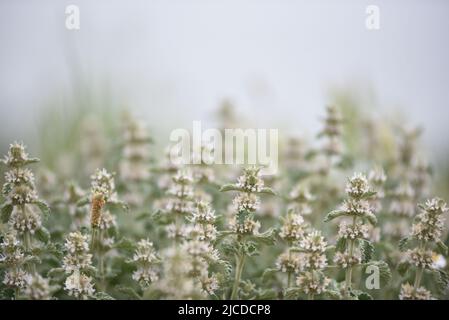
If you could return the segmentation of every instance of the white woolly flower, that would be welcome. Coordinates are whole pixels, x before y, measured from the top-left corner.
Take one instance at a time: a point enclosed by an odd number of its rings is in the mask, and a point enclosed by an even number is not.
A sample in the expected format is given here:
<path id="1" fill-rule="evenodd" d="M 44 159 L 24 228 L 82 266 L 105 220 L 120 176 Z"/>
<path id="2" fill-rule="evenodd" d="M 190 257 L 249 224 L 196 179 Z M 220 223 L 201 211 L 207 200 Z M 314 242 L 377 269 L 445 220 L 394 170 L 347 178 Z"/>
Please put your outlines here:
<path id="1" fill-rule="evenodd" d="M 32 276 L 31 275 L 30 280 L 28 286 L 25 288 L 24 293 L 29 299 L 34 300 L 47 300 L 51 299 L 51 295 L 49 283 L 48 279 L 46 279 L 41 276 L 37 274 Z"/>
<path id="2" fill-rule="evenodd" d="M 359 198 L 361 197 L 370 191 L 369 187 L 368 180 L 365 175 L 364 175 L 360 173 L 355 173 L 350 179 L 347 184 L 345 190 L 347 194 L 351 197 L 355 198 Z"/>
<path id="3" fill-rule="evenodd" d="M 340 223 L 339 228 L 339 232 L 338 230 L 339 237 L 352 240 L 361 238 L 364 239 L 368 239 L 369 235 L 369 229 L 368 225 L 362 223 L 358 223 L 354 225 L 353 224 L 349 224 L 344 221 Z"/>
<path id="4" fill-rule="evenodd" d="M 256 167 L 250 167 L 244 169 L 244 174 L 238 178 L 238 180 L 236 186 L 246 192 L 255 193 L 260 192 L 264 186 L 264 182 L 261 177 L 260 169 Z"/>
<path id="5" fill-rule="evenodd" d="M 66 279 L 65 284 L 65 289 L 70 296 L 81 299 L 87 299 L 95 293 L 95 289 L 92 283 L 92 278 L 86 275 L 79 272 L 80 271 L 75 271 Z"/>
<path id="6" fill-rule="evenodd" d="M 254 212 L 258 210 L 260 206 L 260 198 L 253 194 L 243 193 L 241 193 L 235 197 L 233 201 L 233 204 L 237 212 L 243 212 L 245 211 L 250 212 Z"/>
<path id="7" fill-rule="evenodd" d="M 407 283 L 406 284 L 402 284 L 400 293 L 399 298 L 401 300 L 433 300 L 430 291 L 429 291 L 423 287 L 420 287 L 415 290 L 414 286 L 411 285 Z"/>

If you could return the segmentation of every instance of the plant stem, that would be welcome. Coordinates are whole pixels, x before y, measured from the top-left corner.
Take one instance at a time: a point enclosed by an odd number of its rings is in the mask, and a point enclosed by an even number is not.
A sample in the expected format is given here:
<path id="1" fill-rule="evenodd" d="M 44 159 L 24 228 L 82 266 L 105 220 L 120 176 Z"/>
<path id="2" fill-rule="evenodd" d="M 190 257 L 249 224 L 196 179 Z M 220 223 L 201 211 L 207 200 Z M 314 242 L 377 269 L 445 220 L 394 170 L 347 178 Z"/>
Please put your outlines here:
<path id="1" fill-rule="evenodd" d="M 236 269 L 234 282 L 232 291 L 230 299 L 232 300 L 236 300 L 237 299 L 237 295 L 240 282 L 244 264 L 245 262 L 245 255 L 239 256 L 241 255 L 236 255 Z"/>
<path id="2" fill-rule="evenodd" d="M 346 297 L 349 297 L 349 292 L 351 288 L 352 280 L 352 273 L 353 267 L 351 263 L 346 270 L 345 281 L 345 293 Z M 355 240 L 350 240 L 349 243 L 349 261 L 351 262 L 353 256 Z M 353 219 L 352 227 L 355 228 L 356 224 L 357 217 L 354 216 Z"/>
<path id="3" fill-rule="evenodd" d="M 417 292 L 415 291 L 419 288 L 422 277 L 424 270 L 423 266 L 416 271 L 414 285 L 414 291 Z M 425 243 L 421 241 L 419 247 L 421 250 L 425 250 Z"/>

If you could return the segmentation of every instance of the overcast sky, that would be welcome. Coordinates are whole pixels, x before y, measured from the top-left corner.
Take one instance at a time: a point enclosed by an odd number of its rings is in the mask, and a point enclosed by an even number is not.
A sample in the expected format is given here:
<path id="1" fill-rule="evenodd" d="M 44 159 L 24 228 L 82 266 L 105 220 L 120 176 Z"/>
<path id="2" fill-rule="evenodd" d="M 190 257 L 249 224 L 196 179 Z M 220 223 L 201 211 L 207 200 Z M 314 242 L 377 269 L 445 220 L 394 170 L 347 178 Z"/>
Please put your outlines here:
<path id="1" fill-rule="evenodd" d="M 0 5 L 0 102 L 1 132 L 7 138 L 23 135 L 25 131 L 33 130 L 35 114 L 48 98 L 71 89 L 74 69 L 80 71 L 92 86 L 107 82 L 116 96 L 137 109 L 154 126 L 188 124 L 193 120 L 207 120 L 221 98 L 230 97 L 238 104 L 240 111 L 260 126 L 284 126 L 300 131 L 313 131 L 328 99 L 329 88 L 337 86 L 371 87 L 376 97 L 376 104 L 386 109 L 401 108 L 411 120 L 426 127 L 425 139 L 435 151 L 447 141 L 449 113 L 449 66 L 448 59 L 449 1 L 360 1 L 289 1 L 233 0 L 229 1 L 194 0 L 165 1 L 131 0 L 62 1 L 58 0 L 1 0 Z M 69 4 L 79 5 L 81 30 L 71 32 L 65 28 L 65 7 Z M 375 4 L 380 8 L 380 30 L 370 31 L 365 28 L 366 5 Z"/>

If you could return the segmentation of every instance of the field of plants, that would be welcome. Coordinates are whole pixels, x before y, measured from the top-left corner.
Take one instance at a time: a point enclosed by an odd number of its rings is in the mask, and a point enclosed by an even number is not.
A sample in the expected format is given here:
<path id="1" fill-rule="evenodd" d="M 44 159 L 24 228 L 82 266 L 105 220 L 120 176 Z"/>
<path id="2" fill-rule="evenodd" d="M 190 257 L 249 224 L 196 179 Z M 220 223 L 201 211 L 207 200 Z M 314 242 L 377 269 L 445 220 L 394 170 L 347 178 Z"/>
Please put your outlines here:
<path id="1" fill-rule="evenodd" d="M 81 117 L 64 128 L 75 138 L 61 148 L 60 136 L 51 131 L 43 132 L 38 145 L 28 145 L 27 141 L 11 142 L 2 161 L 1 235 L 0 242 L 0 299 L 9 299 L 335 299 L 448 299 L 448 241 L 446 189 L 434 181 L 438 173 L 433 171 L 424 152 L 420 148 L 420 128 L 395 126 L 382 119 L 358 116 L 337 103 L 322 109 L 321 128 L 312 139 L 281 135 L 278 174 L 263 176 L 258 166 L 207 165 L 205 160 L 195 165 L 177 165 L 154 146 L 162 137 L 153 136 L 146 124 L 127 113 L 120 114 L 108 125 L 104 117 Z M 218 112 L 221 129 L 239 127 L 238 118 L 230 104 L 224 104 Z"/>

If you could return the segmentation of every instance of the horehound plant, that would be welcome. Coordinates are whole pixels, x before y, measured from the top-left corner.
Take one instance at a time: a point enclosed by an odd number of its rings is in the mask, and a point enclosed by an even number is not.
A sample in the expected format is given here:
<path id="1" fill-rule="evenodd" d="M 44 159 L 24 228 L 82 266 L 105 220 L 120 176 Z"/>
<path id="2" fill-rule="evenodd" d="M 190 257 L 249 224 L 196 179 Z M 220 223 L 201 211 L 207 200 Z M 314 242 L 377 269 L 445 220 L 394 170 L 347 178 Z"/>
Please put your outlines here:
<path id="1" fill-rule="evenodd" d="M 159 279 L 159 265 L 161 261 L 153 245 L 153 243 L 146 239 L 141 239 L 137 244 L 132 259 L 128 260 L 128 262 L 134 264 L 136 268 L 132 275 L 133 280 L 137 281 L 143 290 L 147 289 L 150 285 Z"/>
<path id="2" fill-rule="evenodd" d="M 449 210 L 446 204 L 442 199 L 437 198 L 433 198 L 426 201 L 425 204 L 419 205 L 421 212 L 417 216 L 413 225 L 410 235 L 400 241 L 400 249 L 404 251 L 407 247 L 414 246 L 414 248 L 406 250 L 403 261 L 399 264 L 398 269 L 401 274 L 405 274 L 410 267 L 414 267 L 415 273 L 413 284 L 407 282 L 402 285 L 399 297 L 402 300 L 427 300 L 432 299 L 431 292 L 421 285 L 422 279 L 426 272 L 434 276 L 435 281 L 440 292 L 444 293 L 447 288 L 449 281 L 449 276 L 442 270 L 435 267 L 433 257 L 438 253 L 448 256 L 448 247 L 440 240 L 444 224 L 444 219 L 443 215 Z"/>
<path id="3" fill-rule="evenodd" d="M 273 230 L 270 229 L 263 233 L 259 233 L 260 223 L 254 219 L 255 212 L 259 209 L 260 201 L 258 194 L 275 194 L 273 190 L 264 186 L 264 182 L 260 172 L 261 168 L 253 166 L 244 169 L 243 175 L 240 176 L 236 184 L 226 184 L 219 190 L 223 192 L 230 191 L 234 191 L 238 192 L 237 196 L 233 200 L 235 215 L 230 218 L 229 225 L 229 231 L 223 232 L 221 236 L 230 236 L 231 240 L 225 244 L 226 252 L 234 255 L 235 259 L 235 275 L 231 293 L 230 299 L 237 299 L 240 284 L 245 262 L 247 258 L 258 254 L 258 246 L 262 244 L 272 245 L 274 242 Z"/>
<path id="4" fill-rule="evenodd" d="M 26 270 L 26 265 L 31 258 L 24 251 L 21 243 L 17 238 L 13 230 L 3 236 L 2 242 L 0 244 L 0 265 L 3 270 L 4 268 L 4 276 L 2 282 L 8 287 L 14 290 L 14 298 L 18 298 L 21 290 L 25 289 L 29 284 L 32 276 Z"/>
<path id="5" fill-rule="evenodd" d="M 173 177 L 171 186 L 167 192 L 170 198 L 166 204 L 163 214 L 171 223 L 166 228 L 168 238 L 173 239 L 174 243 L 177 244 L 181 243 L 188 235 L 188 229 L 186 224 L 193 212 L 194 191 L 193 186 L 193 178 L 189 169 L 180 169 Z"/>
<path id="6" fill-rule="evenodd" d="M 304 236 L 307 227 L 302 216 L 298 212 L 293 209 L 289 209 L 286 216 L 283 219 L 283 223 L 280 229 L 279 236 L 282 240 L 286 242 L 287 246 L 286 250 L 280 255 L 276 261 L 276 268 L 277 270 L 287 274 L 286 289 L 290 288 L 292 286 L 295 274 L 299 273 L 301 269 L 301 261 L 299 253 L 293 250 L 293 246 L 296 246 Z"/>
<path id="7" fill-rule="evenodd" d="M 131 206 L 136 207 L 143 204 L 147 183 L 150 178 L 150 145 L 153 141 L 148 133 L 145 123 L 133 118 L 131 118 L 126 121 L 126 125 L 124 129 L 123 145 L 121 159 L 119 163 L 119 174 L 120 180 L 127 191 L 125 197 L 126 202 Z"/>
<path id="8" fill-rule="evenodd" d="M 302 267 L 296 280 L 296 283 L 300 291 L 304 292 L 307 296 L 309 300 L 313 300 L 315 296 L 327 293 L 331 282 L 331 280 L 325 275 L 324 270 L 327 266 L 327 261 L 326 252 L 328 249 L 328 245 L 320 231 L 312 230 L 305 235 L 299 243 L 299 248 L 297 249 L 300 253 Z"/>
<path id="9" fill-rule="evenodd" d="M 98 169 L 91 178 L 91 194 L 90 198 L 91 208 L 91 229 L 92 233 L 91 242 L 91 248 L 97 261 L 98 268 L 98 277 L 100 280 L 100 286 L 105 289 L 106 264 L 105 263 L 106 254 L 110 251 L 114 243 L 114 235 L 116 232 L 116 218 L 105 206 L 119 206 L 125 210 L 129 210 L 125 202 L 119 200 L 115 188 L 114 175 L 108 172 L 104 169 Z M 80 201 L 80 205 L 84 204 Z"/>
<path id="10" fill-rule="evenodd" d="M 50 235 L 46 228 L 43 227 L 41 214 L 48 215 L 50 211 L 49 207 L 45 201 L 39 199 L 34 182 L 34 176 L 30 169 L 26 168 L 27 165 L 38 162 L 39 159 L 29 157 L 25 147 L 22 143 L 16 142 L 10 145 L 8 153 L 2 161 L 8 167 L 8 171 L 5 174 L 5 181 L 2 191 L 3 195 L 6 200 L 1 209 L 3 223 L 9 222 L 10 228 L 16 232 L 18 237 L 21 239 L 26 253 L 33 251 L 35 238 L 43 242 L 48 242 Z M 30 263 L 28 271 L 33 274 L 36 270 L 34 263 Z"/>
<path id="11" fill-rule="evenodd" d="M 68 295 L 72 296 L 78 299 L 87 299 L 93 297 L 95 290 L 92 277 L 89 275 L 94 273 L 95 269 L 92 265 L 92 255 L 90 252 L 88 241 L 88 235 L 83 234 L 79 231 L 75 232 L 71 232 L 67 237 L 64 245 L 66 254 L 63 260 L 62 268 L 67 275 L 64 288 Z"/>
<path id="12" fill-rule="evenodd" d="M 369 236 L 369 228 L 366 222 L 374 226 L 378 222 L 371 206 L 370 201 L 376 193 L 372 190 L 365 175 L 356 172 L 349 180 L 345 188 L 348 198 L 341 205 L 338 209 L 326 214 L 325 222 L 341 217 L 349 218 L 349 221 L 342 221 L 339 226 L 338 237 L 334 259 L 335 264 L 345 271 L 345 279 L 343 291 L 343 295 L 345 299 L 358 298 L 365 298 L 367 293 L 359 291 L 353 290 L 352 286 L 353 280 L 353 272 L 356 267 L 365 266 L 369 264 L 376 266 L 379 270 L 379 274 L 384 280 L 388 280 L 391 276 L 388 265 L 382 261 L 378 261 L 370 262 L 374 249 L 372 243 L 368 240 Z"/>

